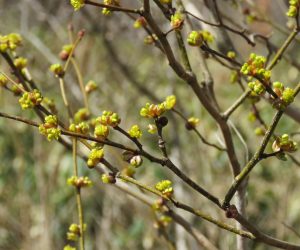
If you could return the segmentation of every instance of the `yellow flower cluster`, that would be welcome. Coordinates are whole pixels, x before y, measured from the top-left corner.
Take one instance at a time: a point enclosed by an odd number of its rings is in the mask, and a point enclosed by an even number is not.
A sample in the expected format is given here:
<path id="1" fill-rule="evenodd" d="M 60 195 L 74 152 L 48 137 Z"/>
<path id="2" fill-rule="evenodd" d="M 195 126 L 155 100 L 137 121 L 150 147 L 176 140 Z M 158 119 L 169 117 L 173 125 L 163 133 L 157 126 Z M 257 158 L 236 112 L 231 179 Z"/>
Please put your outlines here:
<path id="1" fill-rule="evenodd" d="M 15 33 L 11 33 L 7 35 L 0 35 L 0 52 L 7 52 L 8 50 L 13 51 L 18 47 L 22 45 L 22 38 L 19 34 Z"/>
<path id="2" fill-rule="evenodd" d="M 169 96 L 168 96 L 165 101 L 159 104 L 154 104 L 146 103 L 145 107 L 143 107 L 140 111 L 140 115 L 147 118 L 156 118 L 160 116 L 166 111 L 171 109 L 175 106 L 176 102 L 176 97 L 173 95 Z"/>

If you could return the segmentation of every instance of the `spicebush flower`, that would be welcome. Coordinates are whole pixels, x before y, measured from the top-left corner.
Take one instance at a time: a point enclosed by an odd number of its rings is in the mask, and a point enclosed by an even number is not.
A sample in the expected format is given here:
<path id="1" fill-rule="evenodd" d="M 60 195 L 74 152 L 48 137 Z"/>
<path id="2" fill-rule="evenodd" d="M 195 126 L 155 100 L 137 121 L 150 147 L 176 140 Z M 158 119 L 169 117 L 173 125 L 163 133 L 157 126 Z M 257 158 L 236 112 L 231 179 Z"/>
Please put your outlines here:
<path id="1" fill-rule="evenodd" d="M 188 36 L 187 41 L 190 46 L 194 46 L 198 47 L 202 45 L 203 43 L 203 38 L 200 32 L 196 31 L 191 31 Z"/>
<path id="2" fill-rule="evenodd" d="M 70 0 L 70 2 L 74 9 L 76 11 L 82 8 L 85 4 L 84 5 L 84 0 Z"/>
<path id="3" fill-rule="evenodd" d="M 282 97 L 281 98 L 286 105 L 286 106 L 292 103 L 294 100 L 295 91 L 294 90 L 290 88 L 286 88 L 282 93 Z"/>
<path id="4" fill-rule="evenodd" d="M 57 77 L 63 77 L 64 75 L 64 71 L 62 65 L 58 64 L 52 64 L 50 67 L 50 71 L 52 71 L 55 75 Z"/>
<path id="5" fill-rule="evenodd" d="M 142 133 L 138 125 L 133 125 L 128 132 L 129 134 L 132 138 L 135 138 L 139 139 L 142 135 Z"/>
<path id="6" fill-rule="evenodd" d="M 171 196 L 173 192 L 172 183 L 170 180 L 163 180 L 159 182 L 155 185 L 155 189 L 156 189 L 162 193 L 163 194 L 167 196 Z"/>
<path id="7" fill-rule="evenodd" d="M 292 17 L 296 17 L 299 10 L 299 6 L 300 4 L 299 0 L 290 0 L 289 3 L 289 8 L 287 13 L 286 14 L 287 16 Z"/>
<path id="8" fill-rule="evenodd" d="M 99 138 L 103 138 L 104 139 L 108 137 L 110 130 L 109 132 L 109 127 L 101 124 L 97 125 L 96 126 L 94 132 L 95 137 Z"/>
<path id="9" fill-rule="evenodd" d="M 31 92 L 24 92 L 22 96 L 19 100 L 20 105 L 23 110 L 31 108 L 38 105 L 42 102 L 43 98 L 39 90 L 35 89 Z"/>
<path id="10" fill-rule="evenodd" d="M 95 148 L 91 150 L 89 155 L 88 158 L 87 164 L 89 168 L 93 168 L 100 162 L 104 155 L 103 148 L 97 148 L 99 147 Z"/>
<path id="11" fill-rule="evenodd" d="M 182 14 L 183 13 L 177 12 L 171 16 L 171 27 L 174 29 L 181 29 L 182 26 L 184 21 L 184 18 Z"/>
<path id="12" fill-rule="evenodd" d="M 270 80 L 271 76 L 271 71 L 265 69 L 266 59 L 265 57 L 256 55 L 257 54 L 251 53 L 249 58 L 247 62 L 242 66 L 240 72 L 245 75 L 252 76 L 260 77 L 263 80 L 268 82 Z"/>
<path id="13" fill-rule="evenodd" d="M 142 117 L 151 118 L 156 118 L 162 115 L 166 110 L 170 110 L 171 109 L 175 106 L 176 102 L 176 97 L 173 95 L 169 96 L 167 96 L 165 101 L 159 104 L 154 104 L 146 103 L 146 105 L 140 110 L 140 114 Z"/>
<path id="14" fill-rule="evenodd" d="M 291 140 L 288 134 L 284 134 L 281 136 L 277 137 L 277 138 L 273 143 L 272 148 L 274 152 L 281 150 L 286 152 L 290 152 L 291 153 L 296 151 L 297 149 L 297 143 Z"/>
<path id="15" fill-rule="evenodd" d="M 82 122 L 77 125 L 73 123 L 69 126 L 69 130 L 72 132 L 83 134 L 87 134 L 89 131 L 89 126 L 86 122 Z"/>
<path id="16" fill-rule="evenodd" d="M 54 139 L 58 140 L 61 134 L 61 130 L 58 128 L 57 117 L 53 115 L 50 115 L 45 117 L 44 123 L 39 126 L 39 130 L 41 134 L 45 135 L 47 137 L 48 141 L 50 141 Z"/>
<path id="17" fill-rule="evenodd" d="M 70 185 L 74 186 L 78 188 L 87 187 L 91 187 L 93 184 L 91 180 L 87 177 L 81 177 L 73 176 L 69 178 L 68 177 L 67 184 Z"/>
<path id="18" fill-rule="evenodd" d="M 22 38 L 19 34 L 15 33 L 11 33 L 7 35 L 0 35 L 0 52 L 7 52 L 8 50 L 13 51 L 18 47 L 22 45 Z"/>
<path id="19" fill-rule="evenodd" d="M 108 126 L 115 127 L 119 125 L 121 121 L 117 113 L 114 113 L 110 111 L 103 111 L 103 112 L 101 116 L 96 118 L 96 121 L 103 125 Z"/>

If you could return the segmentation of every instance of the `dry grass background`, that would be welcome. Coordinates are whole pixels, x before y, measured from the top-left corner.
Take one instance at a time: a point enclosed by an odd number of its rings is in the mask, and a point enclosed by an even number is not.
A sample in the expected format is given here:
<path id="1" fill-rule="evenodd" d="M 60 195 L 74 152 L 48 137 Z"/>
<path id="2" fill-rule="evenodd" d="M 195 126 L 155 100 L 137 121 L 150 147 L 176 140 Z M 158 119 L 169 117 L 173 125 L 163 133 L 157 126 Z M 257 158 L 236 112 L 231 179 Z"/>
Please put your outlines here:
<path id="1" fill-rule="evenodd" d="M 121 61 L 128 66 L 134 79 L 152 91 L 158 98 L 163 99 L 166 95 L 175 93 L 186 114 L 199 117 L 201 121 L 199 129 L 208 140 L 218 144 L 220 136 L 219 130 L 195 98 L 191 98 L 192 93 L 174 74 L 169 68 L 165 60 L 155 48 L 143 44 L 144 33 L 132 29 L 133 22 L 123 15 L 102 16 L 99 9 L 88 7 L 79 12 L 74 13 L 67 1 L 52 0 L 48 1 L 29 0 L 9 1 L 2 0 L 0 4 L 0 33 L 20 32 L 24 37 L 24 45 L 19 54 L 29 58 L 29 69 L 42 91 L 57 102 L 62 117 L 67 117 L 60 96 L 58 83 L 48 70 L 50 64 L 59 61 L 58 53 L 63 45 L 68 43 L 67 26 L 71 21 L 75 30 L 86 29 L 86 34 L 75 55 L 81 67 L 85 82 L 93 78 L 100 87 L 90 100 L 92 112 L 97 115 L 107 108 L 119 113 L 122 118 L 122 127 L 128 129 L 132 124 L 137 123 L 145 127 L 147 123 L 139 117 L 139 110 L 149 98 L 135 88 L 131 81 L 126 78 L 107 49 L 107 42 L 112 46 Z M 33 128 L 0 118 L 0 249 L 12 250 L 51 249 L 62 249 L 66 242 L 66 234 L 69 224 L 76 220 L 76 205 L 73 189 L 66 185 L 66 180 L 72 173 L 72 156 L 63 147 L 54 142 L 49 143 Z M 165 242 L 153 226 L 155 217 L 151 209 L 131 198 L 112 186 L 102 184 L 97 173 L 86 169 L 84 161 L 80 161 L 80 172 L 89 176 L 95 183 L 94 187 L 83 192 L 84 209 L 87 225 L 87 249 L 123 249 L 166 249 Z M 283 222 L 300 234 L 300 191 L 299 186 L 300 168 L 290 161 L 284 162 L 273 159 L 269 159 L 258 165 L 251 175 L 247 196 L 247 213 L 251 221 L 268 233 L 288 241 L 299 242 L 299 236 L 286 227 Z M 180 163 L 182 169 L 218 197 L 223 197 L 231 182 L 231 174 L 226 155 L 204 145 L 192 134 L 186 131 L 182 122 L 176 118 L 166 128 L 166 137 L 172 158 Z M 136 176 L 139 180 L 151 185 L 163 178 L 171 178 L 175 183 L 175 195 L 182 200 L 211 214 L 217 218 L 225 220 L 224 214 L 215 208 L 210 202 L 193 192 L 167 171 L 146 161 Z M 210 59 L 209 65 L 214 77 L 217 97 L 222 107 L 227 107 L 242 93 L 238 87 L 229 83 L 229 71 Z M 220 249 L 235 249 L 235 236 L 189 214 L 180 213 Z M 255 124 L 248 123 L 249 104 L 248 102 L 233 115 L 232 120 L 248 144 L 249 153 L 253 153 L 260 142 L 260 138 L 254 135 Z M 16 98 L 0 89 L 0 110 L 32 119 L 36 119 L 31 111 L 21 111 Z M 258 7 L 281 25 L 285 25 L 284 11 L 275 6 L 282 6 L 282 1 L 273 1 L 259 1 Z M 294 87 L 299 80 L 299 70 L 282 63 L 274 71 L 274 76 Z M 197 248 L 193 239 L 180 228 L 170 225 L 168 229 L 171 238 L 180 243 L 180 250 Z M 66 79 L 69 97 L 75 110 L 83 105 L 74 72 L 70 71 Z M 280 123 L 276 133 L 299 131 L 299 125 L 286 116 Z M 270 124 L 273 110 L 265 101 L 258 104 L 263 117 Z M 145 131 L 143 141 L 148 149 L 158 153 L 155 140 Z M 233 37 L 236 45 L 245 59 L 252 49 L 243 42 Z M 109 157 L 121 167 L 125 166 L 116 150 L 107 149 Z M 239 139 L 235 138 L 240 163 L 245 163 L 245 150 Z M 251 28 L 268 35 L 271 29 L 270 25 L 255 25 Z M 280 45 L 286 36 L 275 31 L 272 40 Z M 251 242 L 250 249 L 272 249 L 263 245 Z M 299 56 L 299 42 L 287 52 Z M 259 53 L 266 53 L 262 45 L 254 49 Z M 1 58 L 0 69 L 7 70 L 5 63 Z M 197 66 L 197 59 L 190 53 L 193 65 Z M 137 1 L 126 1 L 130 5 L 137 5 Z M 294 104 L 299 107 L 299 97 Z M 115 137 L 119 142 L 124 139 Z M 299 135 L 294 139 L 299 142 Z M 298 151 L 295 156 L 300 159 Z"/>

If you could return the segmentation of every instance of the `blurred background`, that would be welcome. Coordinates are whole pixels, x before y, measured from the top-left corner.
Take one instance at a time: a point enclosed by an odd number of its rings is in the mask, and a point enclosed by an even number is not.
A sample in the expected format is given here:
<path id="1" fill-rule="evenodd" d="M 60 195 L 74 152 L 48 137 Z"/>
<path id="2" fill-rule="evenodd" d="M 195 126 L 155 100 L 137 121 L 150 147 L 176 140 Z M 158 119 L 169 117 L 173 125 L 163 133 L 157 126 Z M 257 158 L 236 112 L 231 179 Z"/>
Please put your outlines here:
<path id="1" fill-rule="evenodd" d="M 139 111 L 146 103 L 162 101 L 169 94 L 177 95 L 178 107 L 187 117 L 194 116 L 200 119 L 199 130 L 208 141 L 223 147 L 222 137 L 217 125 L 208 115 L 192 92 L 174 73 L 159 50 L 153 46 L 144 44 L 145 31 L 133 29 L 134 20 L 122 13 L 115 13 L 110 16 L 103 16 L 100 9 L 88 6 L 75 13 L 68 1 L 52 0 L 0 0 L 0 31 L 2 35 L 14 32 L 22 34 L 24 41 L 18 55 L 28 58 L 28 68 L 43 94 L 55 101 L 61 119 L 67 122 L 67 114 L 62 102 L 58 81 L 49 70 L 50 64 L 61 62 L 58 55 L 63 45 L 69 44 L 68 25 L 73 24 L 74 34 L 85 28 L 86 34 L 74 53 L 86 82 L 93 79 L 99 87 L 88 99 L 93 115 L 100 115 L 103 110 L 111 110 L 118 113 L 122 119 L 121 127 L 127 130 L 134 124 L 139 124 L 143 129 L 142 142 L 147 150 L 159 155 L 155 136 L 147 133 L 147 120 L 139 117 Z M 13 250 L 44 249 L 62 249 L 67 243 L 66 234 L 70 224 L 77 221 L 76 202 L 73 188 L 67 186 L 66 181 L 72 174 L 72 154 L 56 142 L 47 142 L 36 129 L 10 120 L 0 119 L 0 249 Z M 114 186 L 102 184 L 97 172 L 88 170 L 84 161 L 80 160 L 80 174 L 89 176 L 95 183 L 93 187 L 82 191 L 85 219 L 87 224 L 86 239 L 86 249 L 123 249 L 167 249 L 165 240 L 153 225 L 156 219 L 153 210 L 139 201 L 128 196 Z M 291 242 L 300 242 L 300 191 L 299 187 L 300 167 L 289 158 L 286 162 L 271 158 L 262 162 L 252 171 L 247 192 L 247 215 L 250 221 L 269 234 Z M 169 114 L 169 124 L 166 128 L 165 137 L 172 160 L 187 174 L 218 197 L 223 197 L 233 179 L 226 154 L 202 143 L 195 134 L 186 130 L 183 121 L 175 116 Z M 279 47 L 287 37 L 290 25 L 285 15 L 288 1 L 279 0 L 235 1 L 218 1 L 228 23 L 232 17 L 236 23 L 247 27 L 252 33 L 268 36 L 273 44 Z M 212 203 L 191 190 L 167 170 L 146 160 L 134 177 L 149 185 L 154 185 L 157 181 L 167 178 L 174 182 L 176 198 L 233 225 Z M 246 163 L 247 152 L 251 155 L 260 144 L 261 137 L 255 135 L 255 129 L 260 126 L 258 122 L 248 121 L 252 103 L 248 101 L 231 116 L 231 122 L 239 132 L 239 137 L 233 131 L 237 152 L 241 165 Z M 230 83 L 230 70 L 212 59 L 208 59 L 208 66 L 213 76 L 217 100 L 222 110 L 226 110 L 243 92 L 237 83 Z M 246 61 L 250 52 L 265 55 L 269 54 L 264 42 L 260 42 L 253 48 L 241 38 L 231 33 L 224 33 L 205 25 L 216 36 L 212 47 L 224 52 L 232 46 L 237 49 L 239 62 Z M 177 211 L 219 249 L 235 249 L 236 243 L 235 235 L 182 211 Z M 296 62 L 294 66 L 284 59 L 272 73 L 272 79 L 283 82 L 290 87 L 295 87 L 299 80 L 299 44 L 299 39 L 290 46 L 287 52 L 288 57 Z M 39 121 L 32 111 L 22 111 L 16 97 L 0 88 L 0 111 L 16 115 Z M 178 249 L 198 249 L 194 239 L 179 226 L 172 223 L 166 229 L 172 241 L 176 243 Z M 84 107 L 74 70 L 71 66 L 66 76 L 67 93 L 74 111 Z M 293 139 L 299 143 L 299 124 L 285 115 L 276 130 L 276 134 L 293 133 Z M 275 110 L 262 99 L 257 106 L 264 121 L 269 125 Z M 121 160 L 120 151 L 106 147 L 106 156 L 122 170 L 128 166 Z M 205 1 L 188 1 L 190 10 L 208 19 L 214 19 L 210 12 L 201 13 Z M 195 50 L 189 48 L 189 54 L 195 74 L 202 79 Z M 248 24 L 240 8 L 249 11 L 253 15 L 265 19 Z M 169 24 L 158 11 L 153 8 L 163 30 L 169 30 Z M 112 132 L 111 139 L 130 145 L 127 139 Z M 121 1 L 130 8 L 140 8 L 140 1 Z M 250 249 L 272 249 L 262 244 L 249 242 Z M 8 67 L 1 57 L 0 70 L 9 73 Z M 175 36 L 172 32 L 168 38 L 176 49 Z M 300 109 L 299 96 L 293 106 Z M 297 151 L 293 156 L 300 161 L 300 155 Z M 195 27 L 202 27 L 196 21 Z M 246 142 L 246 147 L 240 137 Z M 183 30 L 184 35 L 189 31 Z"/>

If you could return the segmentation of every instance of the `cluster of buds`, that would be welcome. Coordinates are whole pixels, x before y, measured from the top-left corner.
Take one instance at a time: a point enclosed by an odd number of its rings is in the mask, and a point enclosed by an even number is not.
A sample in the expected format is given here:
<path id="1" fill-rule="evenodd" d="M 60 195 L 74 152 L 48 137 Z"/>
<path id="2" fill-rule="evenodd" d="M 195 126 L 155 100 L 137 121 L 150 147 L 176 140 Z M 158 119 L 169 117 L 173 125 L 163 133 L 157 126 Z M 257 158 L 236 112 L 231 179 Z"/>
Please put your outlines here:
<path id="1" fill-rule="evenodd" d="M 140 115 L 147 118 L 156 118 L 158 117 L 165 112 L 165 107 L 162 103 L 160 104 L 155 105 L 155 104 L 146 103 L 145 107 L 143 107 L 140 111 Z"/>
<path id="2" fill-rule="evenodd" d="M 169 180 L 163 180 L 159 182 L 155 185 L 155 189 L 156 189 L 162 193 L 164 195 L 168 197 L 171 197 L 173 193 L 172 182 Z"/>
<path id="3" fill-rule="evenodd" d="M 251 76 L 259 77 L 262 81 L 269 82 L 269 81 L 271 77 L 271 71 L 265 69 L 266 59 L 265 57 L 256 55 L 257 54 L 251 53 L 249 58 L 247 62 L 242 66 L 241 70 L 240 70 L 242 74 L 247 75 L 253 77 Z"/>
<path id="4" fill-rule="evenodd" d="M 179 29 L 177 30 L 181 29 L 184 22 L 184 17 L 182 13 L 180 12 L 175 12 L 171 17 L 171 27 L 174 29 Z"/>
<path id="5" fill-rule="evenodd" d="M 91 80 L 90 81 L 89 80 L 85 86 L 85 91 L 88 95 L 89 94 L 96 90 L 98 87 L 95 81 Z"/>
<path id="6" fill-rule="evenodd" d="M 0 52 L 7 52 L 8 50 L 13 51 L 18 47 L 22 45 L 22 38 L 19 34 L 15 33 L 11 33 L 7 35 L 0 35 Z"/>
<path id="7" fill-rule="evenodd" d="M 101 175 L 101 179 L 104 184 L 112 184 L 116 183 L 116 179 L 114 174 L 108 173 L 110 174 L 103 174 Z"/>
<path id="8" fill-rule="evenodd" d="M 55 75 L 57 77 L 62 78 L 64 76 L 64 72 L 65 73 L 61 64 L 52 64 L 50 67 L 50 71 L 52 71 Z"/>
<path id="9" fill-rule="evenodd" d="M 142 135 L 142 131 L 140 129 L 138 125 L 134 125 L 129 129 L 128 133 L 130 136 L 130 137 L 139 139 Z"/>
<path id="10" fill-rule="evenodd" d="M 118 0 L 103 0 L 103 2 L 105 5 L 120 6 L 120 1 Z M 102 14 L 104 15 L 108 15 L 111 14 L 111 10 L 108 8 L 103 8 L 102 10 Z"/>
<path id="11" fill-rule="evenodd" d="M 96 121 L 103 125 L 108 126 L 115 127 L 119 125 L 121 121 L 117 113 L 114 113 L 110 111 L 103 111 L 103 112 L 101 116 L 96 118 Z"/>
<path id="12" fill-rule="evenodd" d="M 74 46 L 71 44 L 66 44 L 68 45 L 64 45 L 59 55 L 59 57 L 62 59 L 60 60 L 66 61 L 70 55 L 72 51 Z"/>
<path id="13" fill-rule="evenodd" d="M 8 80 L 6 76 L 2 74 L 0 74 L 0 86 L 2 87 L 6 87 L 8 82 Z"/>
<path id="14" fill-rule="evenodd" d="M 39 90 L 35 89 L 31 92 L 24 92 L 22 96 L 19 100 L 20 105 L 23 110 L 27 109 L 32 108 L 38 105 L 42 102 L 43 98 Z"/>
<path id="15" fill-rule="evenodd" d="M 90 115 L 89 111 L 86 108 L 82 108 L 78 110 L 74 115 L 74 120 L 76 124 L 77 122 L 77 124 L 83 121 L 85 121 L 89 120 L 90 116 Z"/>
<path id="16" fill-rule="evenodd" d="M 77 188 L 90 187 L 93 185 L 92 181 L 87 177 L 81 177 L 73 176 L 69 178 L 68 177 L 67 184 L 73 186 Z"/>
<path id="17" fill-rule="evenodd" d="M 136 19 L 133 25 L 134 28 L 137 29 L 147 26 L 147 22 L 145 18 L 144 17 L 140 17 Z"/>
<path id="18" fill-rule="evenodd" d="M 84 0 L 70 0 L 70 2 L 74 9 L 76 11 L 80 9 L 84 6 Z"/>
<path id="19" fill-rule="evenodd" d="M 89 156 L 88 157 L 87 164 L 89 168 L 93 168 L 100 162 L 104 155 L 104 153 L 103 148 L 95 147 L 97 148 L 93 148 L 90 152 Z"/>
<path id="20" fill-rule="evenodd" d="M 295 91 L 293 89 L 289 88 L 285 88 L 283 84 L 280 82 L 274 82 L 273 85 L 273 89 L 274 91 L 280 99 L 281 99 L 282 103 L 285 107 L 292 103 L 294 100 Z"/>
<path id="21" fill-rule="evenodd" d="M 67 239 L 73 241 L 77 241 L 78 239 L 81 235 L 80 225 L 76 224 L 75 225 L 74 223 L 69 226 L 69 229 L 67 233 Z M 84 224 L 83 229 L 84 232 L 86 229 L 86 224 Z"/>
<path id="22" fill-rule="evenodd" d="M 140 110 L 140 114 L 142 117 L 151 118 L 156 118 L 162 115 L 166 110 L 170 110 L 171 109 L 175 106 L 176 102 L 176 97 L 173 95 L 169 96 L 168 96 L 165 101 L 159 104 L 154 104 L 146 103 L 145 107 L 144 107 Z"/>
<path id="23" fill-rule="evenodd" d="M 292 103 L 294 100 L 295 91 L 293 89 L 289 88 L 285 88 L 282 94 L 281 98 L 284 103 L 286 106 Z"/>
<path id="24" fill-rule="evenodd" d="M 203 43 L 203 38 L 199 31 L 191 31 L 188 36 L 187 41 L 190 46 L 200 47 Z"/>
<path id="25" fill-rule="evenodd" d="M 187 121 L 185 125 L 185 126 L 187 130 L 191 130 L 195 129 L 198 124 L 199 124 L 200 120 L 198 118 L 194 117 L 190 117 Z"/>
<path id="26" fill-rule="evenodd" d="M 300 5 L 300 4 L 299 0 L 290 0 L 289 3 L 289 8 L 287 13 L 286 14 L 287 16 L 292 17 L 296 17 L 298 13 Z"/>
<path id="27" fill-rule="evenodd" d="M 72 123 L 69 127 L 69 130 L 72 132 L 83 134 L 88 134 L 89 132 L 89 126 L 86 122 L 82 122 L 78 124 L 76 124 Z"/>
<path id="28" fill-rule="evenodd" d="M 256 81 L 252 81 L 248 83 L 248 87 L 252 90 L 252 94 L 261 95 L 265 92 L 265 87 L 262 83 L 257 80 Z"/>
<path id="29" fill-rule="evenodd" d="M 14 59 L 14 64 L 16 67 L 17 68 L 21 70 L 27 66 L 27 59 L 26 59 L 22 57 L 17 57 L 19 58 Z"/>
<path id="30" fill-rule="evenodd" d="M 96 125 L 94 131 L 94 133 L 95 137 L 103 139 L 106 139 L 108 137 L 110 130 L 109 132 L 109 127 L 105 125 L 99 124 L 100 125 Z"/>
<path id="31" fill-rule="evenodd" d="M 291 140 L 290 139 L 288 134 L 284 134 L 281 136 L 277 137 L 275 141 L 273 143 L 272 148 L 274 152 L 276 152 L 280 150 L 282 151 L 291 153 L 296 151 L 297 149 L 297 143 Z"/>
<path id="32" fill-rule="evenodd" d="M 58 122 L 57 117 L 53 115 L 50 115 L 45 117 L 44 123 L 39 126 L 39 130 L 41 134 L 45 135 L 49 141 L 53 140 L 54 139 L 58 140 L 61 134 L 61 130 L 58 127 Z"/>

